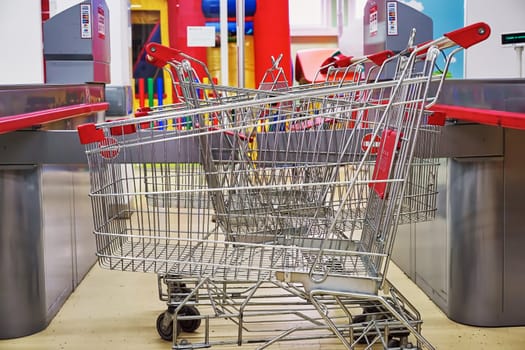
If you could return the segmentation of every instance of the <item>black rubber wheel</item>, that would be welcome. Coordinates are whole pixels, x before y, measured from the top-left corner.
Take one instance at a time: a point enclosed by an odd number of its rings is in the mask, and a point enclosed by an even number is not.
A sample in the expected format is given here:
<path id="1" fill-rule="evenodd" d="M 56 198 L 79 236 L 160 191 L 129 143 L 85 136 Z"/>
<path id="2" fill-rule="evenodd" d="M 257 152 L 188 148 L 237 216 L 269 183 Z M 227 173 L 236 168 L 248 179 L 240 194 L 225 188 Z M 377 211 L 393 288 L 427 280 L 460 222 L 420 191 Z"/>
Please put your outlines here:
<path id="1" fill-rule="evenodd" d="M 156 324 L 157 331 L 161 338 L 166 341 L 172 341 L 173 339 L 173 320 L 172 320 L 168 323 L 164 321 L 166 316 L 166 312 L 163 312 L 157 317 Z"/>
<path id="2" fill-rule="evenodd" d="M 189 333 L 194 332 L 200 327 L 201 323 L 201 319 L 192 319 L 190 320 L 183 320 L 178 322 L 180 327 L 182 331 L 187 332 Z M 184 316 L 198 316 L 201 314 L 200 313 L 196 307 L 192 306 L 183 306 L 179 313 L 179 315 Z"/>
<path id="3" fill-rule="evenodd" d="M 388 349 L 392 348 L 396 348 L 396 349 L 400 348 L 401 344 L 401 341 L 398 339 L 394 338 L 390 338 L 388 342 L 387 347 Z"/>
<path id="4" fill-rule="evenodd" d="M 367 321 L 367 315 L 363 314 L 359 314 L 361 315 L 357 315 L 352 318 L 352 323 L 363 323 Z"/>

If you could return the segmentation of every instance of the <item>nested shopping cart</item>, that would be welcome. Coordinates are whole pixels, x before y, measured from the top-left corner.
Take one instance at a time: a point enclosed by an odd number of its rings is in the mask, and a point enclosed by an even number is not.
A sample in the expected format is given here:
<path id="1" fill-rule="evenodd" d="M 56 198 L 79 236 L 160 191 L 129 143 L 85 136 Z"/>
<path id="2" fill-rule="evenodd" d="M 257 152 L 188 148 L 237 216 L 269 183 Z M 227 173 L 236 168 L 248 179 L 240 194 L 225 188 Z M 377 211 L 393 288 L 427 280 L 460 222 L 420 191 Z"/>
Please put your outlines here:
<path id="1" fill-rule="evenodd" d="M 365 78 L 363 63 L 372 63 L 375 68 L 380 67 L 384 61 L 394 55 L 393 51 L 387 50 L 360 57 L 346 57 L 329 63 L 319 69 L 316 75 L 316 83 L 294 86 L 290 86 L 283 68 L 280 65 L 282 55 L 276 58 L 272 58 L 272 64 L 265 72 L 259 84 L 258 89 L 241 88 L 214 84 L 215 79 L 211 75 L 205 63 L 178 50 L 156 43 L 151 43 L 146 46 L 147 58 L 148 62 L 160 68 L 164 68 L 172 80 L 177 99 L 186 103 L 188 107 L 194 108 L 211 103 L 220 104 L 258 98 L 274 96 L 284 93 L 295 93 L 315 88 L 347 84 L 358 84 Z M 204 72 L 204 78 L 200 78 L 197 73 L 197 69 Z M 368 73 L 368 79 L 375 69 L 371 69 Z M 165 110 L 171 106 L 163 106 L 159 109 Z M 154 112 L 159 111 L 155 107 Z"/>
<path id="2" fill-rule="evenodd" d="M 156 273 L 166 277 L 168 308 L 157 320 L 157 329 L 163 338 L 172 339 L 174 349 L 202 348 L 217 344 L 262 342 L 261 349 L 278 341 L 330 337 L 337 337 L 345 348 L 381 346 L 385 348 L 434 348 L 421 334 L 421 317 L 415 308 L 386 278 L 397 227 L 403 220 L 414 220 L 427 215 L 430 195 L 436 193 L 427 177 L 418 173 L 410 179 L 415 159 L 431 158 L 440 122 L 427 110 L 437 97 L 451 58 L 459 51 L 487 38 L 491 29 L 485 24 L 478 23 L 450 33 L 439 39 L 410 49 L 385 61 L 396 63 L 397 73 L 392 80 L 336 84 L 254 98 L 236 98 L 184 108 L 162 111 L 139 118 L 80 126 L 79 136 L 86 149 L 90 173 L 94 228 L 99 263 L 108 269 Z M 212 341 L 214 320 L 231 321 L 237 326 L 232 339 Z M 449 49 L 445 68 L 435 73 L 435 62 L 445 49 Z"/>

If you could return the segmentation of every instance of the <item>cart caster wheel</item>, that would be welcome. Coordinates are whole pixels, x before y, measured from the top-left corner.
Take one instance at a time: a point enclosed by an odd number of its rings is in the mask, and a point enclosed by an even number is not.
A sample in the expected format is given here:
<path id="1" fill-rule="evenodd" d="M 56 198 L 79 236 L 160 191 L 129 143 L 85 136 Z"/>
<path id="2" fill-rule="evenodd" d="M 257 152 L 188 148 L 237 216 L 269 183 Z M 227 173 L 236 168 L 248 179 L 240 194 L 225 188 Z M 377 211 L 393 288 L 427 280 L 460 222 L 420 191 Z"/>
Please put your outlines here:
<path id="1" fill-rule="evenodd" d="M 173 320 L 171 315 L 167 316 L 167 314 L 170 311 L 166 312 L 163 312 L 157 317 L 156 324 L 157 331 L 162 340 L 168 341 L 172 341 L 173 339 Z M 179 334 L 181 330 L 180 325 L 177 325 L 177 334 Z M 166 317 L 172 318 L 169 321 L 164 319 L 166 318 Z"/>
<path id="2" fill-rule="evenodd" d="M 352 318 L 352 323 L 363 323 L 367 321 L 367 315 L 363 314 L 359 314 L 361 315 L 357 315 Z"/>
<path id="3" fill-rule="evenodd" d="M 201 319 L 194 319 L 190 320 L 186 320 L 180 321 L 178 322 L 180 327 L 182 331 L 187 332 L 189 333 L 194 332 L 200 327 L 201 323 Z M 180 312 L 179 311 L 179 315 L 184 316 L 198 316 L 201 314 L 200 313 L 196 307 L 192 306 L 183 306 Z"/>
<path id="4" fill-rule="evenodd" d="M 399 349 L 401 345 L 401 343 L 399 339 L 394 338 L 390 338 L 388 342 L 387 348 L 388 347 L 390 349 Z"/>

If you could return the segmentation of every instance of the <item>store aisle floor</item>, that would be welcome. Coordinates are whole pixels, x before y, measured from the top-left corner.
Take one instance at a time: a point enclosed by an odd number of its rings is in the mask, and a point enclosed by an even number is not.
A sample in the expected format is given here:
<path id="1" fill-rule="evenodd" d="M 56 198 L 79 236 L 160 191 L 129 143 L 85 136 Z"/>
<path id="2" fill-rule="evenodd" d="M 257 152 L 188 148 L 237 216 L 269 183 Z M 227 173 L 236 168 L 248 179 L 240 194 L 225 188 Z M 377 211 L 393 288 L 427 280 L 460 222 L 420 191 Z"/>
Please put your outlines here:
<path id="1" fill-rule="evenodd" d="M 158 300 L 156 275 L 103 270 L 96 265 L 86 277 L 79 287 L 70 297 L 59 313 L 45 330 L 37 334 L 23 338 L 0 341 L 0 350 L 38 350 L 42 349 L 73 350 L 121 350 L 166 350 L 171 349 L 170 343 L 162 340 L 158 337 L 155 327 L 156 316 L 165 308 L 164 303 Z M 497 328 L 479 328 L 460 325 L 448 320 L 442 312 L 395 266 L 391 265 L 389 278 L 421 312 L 423 320 L 423 334 L 439 349 L 491 349 L 520 350 L 525 349 L 525 327 Z M 301 350 L 316 349 L 343 349 L 336 340 L 300 342 Z M 212 336 L 230 334 L 236 330 L 230 326 L 212 329 Z M 298 345 L 290 342 L 284 342 L 269 349 L 289 349 Z M 224 349 L 240 349 L 236 346 L 224 346 L 211 348 Z M 248 346 L 248 350 L 256 346 Z"/>

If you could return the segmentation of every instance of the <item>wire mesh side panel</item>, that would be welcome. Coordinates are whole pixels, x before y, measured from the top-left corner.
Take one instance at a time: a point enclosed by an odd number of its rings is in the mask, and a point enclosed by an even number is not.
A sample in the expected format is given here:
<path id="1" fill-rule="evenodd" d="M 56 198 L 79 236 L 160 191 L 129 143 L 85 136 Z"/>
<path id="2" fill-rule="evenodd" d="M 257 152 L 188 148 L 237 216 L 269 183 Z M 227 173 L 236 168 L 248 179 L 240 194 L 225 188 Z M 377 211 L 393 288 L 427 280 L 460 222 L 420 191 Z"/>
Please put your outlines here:
<path id="1" fill-rule="evenodd" d="M 420 126 L 417 144 L 415 149 L 408 176 L 400 213 L 399 223 L 404 224 L 430 221 L 434 220 L 437 211 L 438 179 L 438 171 L 440 164 L 440 160 L 435 155 L 440 141 L 441 127 L 427 124 Z"/>
<path id="2" fill-rule="evenodd" d="M 148 144 L 141 142 L 163 139 L 171 134 L 184 134 L 184 131 L 164 131 L 151 129 L 121 136 L 110 136 L 105 140 L 115 140 L 105 143 L 114 145 L 109 147 L 95 143 L 88 153 L 91 181 L 91 193 L 97 249 L 100 265 L 113 269 L 139 271 L 167 271 L 173 255 L 183 255 L 189 248 L 178 243 L 175 239 L 192 239 L 188 234 L 201 236 L 213 230 L 213 224 L 209 219 L 209 200 L 206 193 L 198 190 L 205 187 L 203 171 L 198 158 L 198 145 L 188 139 L 170 140 Z"/>

